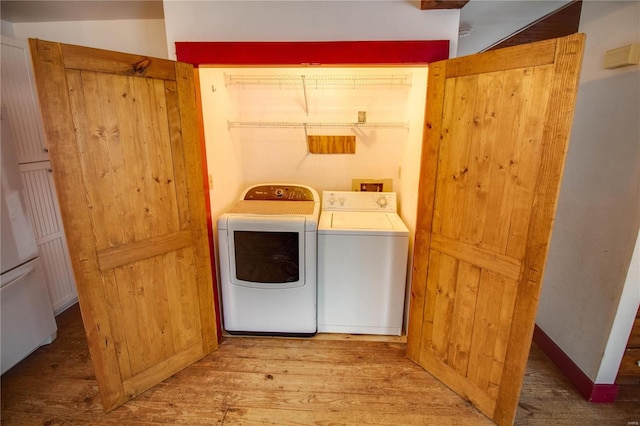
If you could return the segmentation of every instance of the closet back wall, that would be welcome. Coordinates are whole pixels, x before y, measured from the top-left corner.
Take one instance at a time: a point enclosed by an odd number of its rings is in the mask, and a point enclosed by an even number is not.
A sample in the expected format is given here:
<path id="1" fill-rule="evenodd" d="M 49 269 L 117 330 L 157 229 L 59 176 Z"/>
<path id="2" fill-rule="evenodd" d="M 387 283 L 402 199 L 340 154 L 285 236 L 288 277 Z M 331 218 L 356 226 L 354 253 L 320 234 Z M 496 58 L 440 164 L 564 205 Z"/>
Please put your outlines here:
<path id="1" fill-rule="evenodd" d="M 351 178 L 393 178 L 393 190 L 398 192 L 403 220 L 414 230 L 427 75 L 427 66 L 417 67 L 359 67 L 330 68 L 320 67 L 288 68 L 215 68 L 201 67 L 199 71 L 210 186 L 212 218 L 216 218 L 237 201 L 243 189 L 250 185 L 265 182 L 293 182 L 309 185 L 318 190 L 351 190 Z M 356 154 L 308 154 L 304 123 L 308 123 L 306 131 L 310 135 L 356 135 Z M 351 125 L 358 122 L 358 111 L 366 111 L 365 126 Z M 381 83 L 368 84 L 377 77 L 382 77 Z M 306 85 L 301 85 L 301 76 L 305 76 Z M 339 83 L 326 83 L 338 77 Z M 354 78 L 353 85 L 344 81 Z M 258 85 L 248 80 L 260 80 Z M 325 82 L 317 85 L 318 78 Z"/>

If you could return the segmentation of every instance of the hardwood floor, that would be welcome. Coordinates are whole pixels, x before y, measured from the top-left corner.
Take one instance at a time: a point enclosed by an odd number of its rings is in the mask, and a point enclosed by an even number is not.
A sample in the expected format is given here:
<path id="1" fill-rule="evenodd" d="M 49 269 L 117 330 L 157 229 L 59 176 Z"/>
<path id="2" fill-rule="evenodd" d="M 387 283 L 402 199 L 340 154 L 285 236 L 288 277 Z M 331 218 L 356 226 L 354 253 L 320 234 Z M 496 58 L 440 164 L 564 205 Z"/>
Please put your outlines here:
<path id="1" fill-rule="evenodd" d="M 3 425 L 120 424 L 125 425 L 178 424 L 192 425 L 221 424 L 306 424 L 471 425 L 489 425 L 493 423 L 423 370 L 405 357 L 405 343 L 397 339 L 384 342 L 328 338 L 290 339 L 226 337 L 217 352 L 210 355 L 110 413 L 103 413 L 78 309 L 75 305 L 58 317 L 58 338 L 51 345 L 41 348 L 1 377 L 1 421 Z M 559 373 L 545 355 L 535 345 L 532 349 L 515 425 L 637 425 L 640 420 L 640 390 L 629 387 L 616 404 L 591 404 L 584 401 Z"/>

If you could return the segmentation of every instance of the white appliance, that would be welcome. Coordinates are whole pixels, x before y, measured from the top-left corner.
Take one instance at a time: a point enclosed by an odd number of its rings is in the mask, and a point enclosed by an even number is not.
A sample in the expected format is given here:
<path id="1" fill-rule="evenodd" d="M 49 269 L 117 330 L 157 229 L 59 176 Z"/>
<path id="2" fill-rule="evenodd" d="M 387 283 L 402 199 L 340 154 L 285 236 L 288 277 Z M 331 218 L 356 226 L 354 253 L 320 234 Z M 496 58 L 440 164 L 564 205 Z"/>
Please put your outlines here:
<path id="1" fill-rule="evenodd" d="M 263 334 L 309 336 L 315 335 L 317 327 L 317 278 L 316 274 L 317 254 L 317 225 L 320 207 L 319 194 L 309 186 L 284 184 L 263 184 L 251 187 L 245 190 L 240 201 L 217 220 L 220 271 L 224 330 L 232 334 Z"/>
<path id="2" fill-rule="evenodd" d="M 322 207 L 318 231 L 318 332 L 327 332 L 363 334 L 401 335 L 404 309 L 409 236 L 408 230 L 397 213 L 397 198 L 395 192 L 371 192 L 323 191 Z"/>
<path id="3" fill-rule="evenodd" d="M 0 261 L 1 265 L 0 288 L 0 375 L 4 373 L 39 347 L 52 342 L 57 337 L 57 327 L 48 293 L 31 222 L 26 210 L 22 181 L 17 160 L 16 149 L 9 121 L 6 118 L 6 110 L 2 107 L 1 142 L 1 244 Z"/>

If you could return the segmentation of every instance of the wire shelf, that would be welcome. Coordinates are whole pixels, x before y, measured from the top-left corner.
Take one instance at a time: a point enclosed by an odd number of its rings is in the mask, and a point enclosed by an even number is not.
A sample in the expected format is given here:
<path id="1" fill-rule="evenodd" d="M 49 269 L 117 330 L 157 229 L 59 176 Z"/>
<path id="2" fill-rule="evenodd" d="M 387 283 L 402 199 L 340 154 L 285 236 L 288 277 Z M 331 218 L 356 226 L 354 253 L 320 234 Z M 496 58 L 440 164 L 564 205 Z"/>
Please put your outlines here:
<path id="1" fill-rule="evenodd" d="M 290 75 L 225 75 L 226 85 L 266 86 L 271 85 L 272 86 L 287 87 L 304 86 L 309 88 L 332 87 L 373 87 L 377 86 L 388 87 L 410 87 L 410 74 L 403 74 L 399 75 Z"/>
<path id="2" fill-rule="evenodd" d="M 353 129 L 382 128 L 403 128 L 408 129 L 409 125 L 405 122 L 379 122 L 357 123 L 317 122 L 268 122 L 258 121 L 254 122 L 242 121 L 228 121 L 228 127 L 231 128 L 311 128 L 349 128 Z"/>

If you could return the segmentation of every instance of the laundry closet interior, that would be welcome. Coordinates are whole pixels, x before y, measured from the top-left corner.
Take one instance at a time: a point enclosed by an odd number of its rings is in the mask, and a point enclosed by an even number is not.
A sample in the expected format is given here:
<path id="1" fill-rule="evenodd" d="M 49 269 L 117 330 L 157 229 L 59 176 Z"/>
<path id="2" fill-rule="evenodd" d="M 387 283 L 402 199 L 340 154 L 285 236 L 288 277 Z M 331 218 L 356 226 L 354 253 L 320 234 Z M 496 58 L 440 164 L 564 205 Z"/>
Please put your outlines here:
<path id="1" fill-rule="evenodd" d="M 217 263 L 221 248 L 218 244 L 216 220 L 239 201 L 244 190 L 250 186 L 271 183 L 301 184 L 311 187 L 321 196 L 324 191 L 346 191 L 359 190 L 358 182 L 385 182 L 384 191 L 394 192 L 397 203 L 397 212 L 409 231 L 407 283 L 410 279 L 412 242 L 415 228 L 428 68 L 426 64 L 409 66 L 250 66 L 235 67 L 200 65 L 197 71 L 199 82 L 209 188 L 210 205 Z M 315 139 L 332 141 L 318 147 L 311 145 Z M 218 282 L 222 265 L 217 264 Z M 405 297 L 405 315 L 409 299 Z"/>

